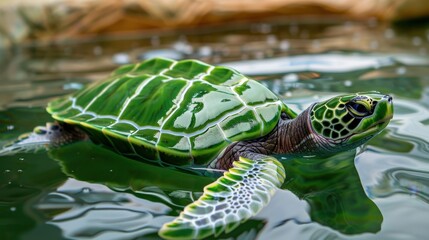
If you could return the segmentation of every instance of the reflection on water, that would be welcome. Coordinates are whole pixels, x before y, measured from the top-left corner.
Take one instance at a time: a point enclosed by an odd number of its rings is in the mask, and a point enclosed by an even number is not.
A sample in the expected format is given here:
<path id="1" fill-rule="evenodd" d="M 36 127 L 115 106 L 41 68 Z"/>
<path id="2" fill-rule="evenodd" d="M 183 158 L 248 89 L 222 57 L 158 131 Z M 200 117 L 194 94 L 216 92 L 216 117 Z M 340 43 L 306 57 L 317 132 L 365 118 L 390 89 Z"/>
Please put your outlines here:
<path id="1" fill-rule="evenodd" d="M 170 209 L 164 204 L 139 198 L 130 194 L 126 194 L 116 193 L 101 185 L 69 180 L 60 188 L 55 193 L 51 193 L 41 198 L 35 206 L 36 210 L 51 217 L 46 224 L 51 224 L 61 229 L 64 237 L 70 238 L 89 239 L 102 239 L 111 238 L 116 235 L 122 238 L 132 239 L 144 235 L 156 232 L 166 220 L 164 216 Z"/>
<path id="2" fill-rule="evenodd" d="M 196 58 L 215 64 L 227 64 L 259 80 L 282 98 L 294 110 L 301 111 L 315 101 L 346 92 L 375 90 L 394 95 L 395 115 L 387 129 L 364 146 L 353 151 L 322 159 L 308 159 L 280 156 L 287 172 L 287 179 L 270 204 L 257 216 L 221 238 L 259 239 L 425 239 L 427 234 L 429 158 L 429 61 L 428 24 L 404 26 L 387 26 L 373 22 L 350 22 L 342 23 L 326 21 L 319 23 L 255 24 L 248 26 L 208 30 L 204 32 L 167 33 L 157 36 L 132 36 L 126 39 L 105 39 L 94 42 L 70 43 L 66 45 L 41 46 L 2 52 L 0 58 L 0 146 L 52 118 L 42 109 L 51 98 L 78 90 L 89 82 L 105 77 L 117 65 L 137 61 L 153 56 L 164 56 L 177 59 Z M 158 167 L 128 159 L 89 142 L 81 142 L 47 152 L 25 153 L 0 158 L 0 227 L 5 239 L 37 239 L 44 236 L 54 239 L 113 239 L 158 238 L 156 232 L 161 225 L 178 214 L 186 204 L 199 197 L 204 186 L 213 181 L 213 177 L 205 177 Z"/>
<path id="3" fill-rule="evenodd" d="M 312 220 L 346 234 L 355 234 L 367 232 L 375 233 L 380 230 L 383 217 L 377 207 L 366 195 L 360 183 L 359 176 L 354 166 L 354 152 L 347 152 L 325 159 L 294 159 L 290 161 L 284 161 L 288 178 L 283 187 L 290 190 L 299 197 L 307 201 L 310 205 L 310 213 Z"/>
<path id="4" fill-rule="evenodd" d="M 378 185 L 373 187 L 369 189 L 369 194 L 375 197 L 387 197 L 394 194 L 405 194 L 410 196 L 414 196 L 419 198 L 429 204 L 429 171 L 422 171 L 402 169 L 388 169 L 383 176 Z"/>

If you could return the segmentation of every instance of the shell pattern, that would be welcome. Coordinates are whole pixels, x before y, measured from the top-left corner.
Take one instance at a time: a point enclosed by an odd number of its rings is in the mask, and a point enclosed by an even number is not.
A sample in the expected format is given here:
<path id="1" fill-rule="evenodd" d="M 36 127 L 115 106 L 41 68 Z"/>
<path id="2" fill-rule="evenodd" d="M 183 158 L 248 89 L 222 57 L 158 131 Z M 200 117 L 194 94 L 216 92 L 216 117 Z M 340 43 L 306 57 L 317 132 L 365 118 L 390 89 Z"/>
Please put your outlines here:
<path id="1" fill-rule="evenodd" d="M 196 60 L 187 60 L 177 61 L 161 58 L 155 58 L 136 64 L 126 65 L 119 68 L 106 80 L 95 83 L 71 95 L 50 102 L 46 110 L 58 121 L 75 125 L 87 132 L 93 141 L 102 143 L 126 155 L 135 155 L 151 161 L 176 165 L 191 165 L 206 166 L 212 160 L 226 147 L 233 142 L 261 137 L 273 130 L 279 120 L 281 112 L 289 109 L 268 89 L 256 81 L 248 78 L 236 71 L 226 67 L 212 66 Z"/>

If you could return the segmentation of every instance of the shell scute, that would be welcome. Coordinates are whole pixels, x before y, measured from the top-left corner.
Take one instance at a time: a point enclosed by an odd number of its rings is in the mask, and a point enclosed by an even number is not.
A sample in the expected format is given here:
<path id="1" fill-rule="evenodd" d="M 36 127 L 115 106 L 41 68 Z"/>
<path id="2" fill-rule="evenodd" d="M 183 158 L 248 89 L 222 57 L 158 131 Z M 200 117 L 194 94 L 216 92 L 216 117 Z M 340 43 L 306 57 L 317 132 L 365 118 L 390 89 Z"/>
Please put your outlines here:
<path id="1" fill-rule="evenodd" d="M 172 111 L 177 107 L 176 103 L 180 97 L 180 93 L 187 84 L 186 80 L 177 79 L 175 80 L 169 80 L 167 84 L 165 81 L 166 77 L 154 77 L 147 83 L 141 83 L 145 84 L 143 89 L 129 102 L 119 119 L 131 121 L 135 122 L 138 126 L 152 126 L 161 127 L 164 120 L 168 115 Z"/>
<path id="2" fill-rule="evenodd" d="M 73 123 L 86 122 L 87 122 L 94 118 L 94 115 L 88 114 L 77 114 L 79 115 L 75 115 L 69 119 L 68 120 L 68 121 L 72 121 Z"/>
<path id="3" fill-rule="evenodd" d="M 108 130 L 115 133 L 124 135 L 128 135 L 132 134 L 138 130 L 136 127 L 132 125 L 127 123 L 119 122 L 120 123 L 115 123 L 107 127 Z"/>
<path id="4" fill-rule="evenodd" d="M 53 116 L 56 120 L 58 115 L 62 116 L 61 117 L 61 119 L 65 119 L 71 122 L 77 122 L 75 123 L 79 122 L 71 119 L 71 118 L 79 115 L 83 112 L 79 109 L 76 109 L 70 108 L 62 114 L 54 114 Z"/>
<path id="5" fill-rule="evenodd" d="M 162 133 L 159 140 L 157 147 L 159 152 L 160 157 L 162 161 L 167 163 L 180 165 L 191 164 L 192 161 L 192 157 L 190 153 L 191 146 L 188 138 L 186 137 L 169 133 Z"/>
<path id="6" fill-rule="evenodd" d="M 204 80 L 212 84 L 226 86 L 232 86 L 240 83 L 240 81 L 243 81 L 247 79 L 246 77 L 234 70 L 226 67 L 224 67 L 218 66 L 220 67 L 215 67 L 210 73 L 210 74 L 203 77 Z"/>
<path id="7" fill-rule="evenodd" d="M 105 92 L 110 90 L 113 85 L 121 83 L 119 78 L 111 78 L 106 81 L 99 84 L 99 85 L 95 83 L 91 85 L 87 88 L 85 88 L 77 92 L 73 97 L 73 99 L 75 106 L 79 106 L 83 109 L 87 108 L 88 107 L 98 100 L 98 96 L 103 95 Z M 95 105 L 96 106 L 99 104 Z"/>
<path id="8" fill-rule="evenodd" d="M 208 74 L 210 69 L 213 68 L 209 65 L 198 61 L 188 60 L 184 60 L 179 62 L 169 69 L 163 73 L 165 75 L 174 78 L 194 79 L 198 79 L 200 76 Z"/>
<path id="9" fill-rule="evenodd" d="M 123 108 L 127 106 L 126 105 L 127 99 L 131 97 L 134 93 L 141 82 L 146 80 L 149 76 L 141 76 L 134 78 L 125 77 L 117 80 L 109 87 L 105 88 L 103 93 L 98 95 L 94 96 L 93 100 L 88 103 L 85 108 L 89 112 L 97 113 L 97 115 L 109 115 L 118 116 Z M 85 106 L 81 99 L 79 97 L 75 103 Z M 122 94 L 116 94 L 120 92 Z"/>
<path id="10" fill-rule="evenodd" d="M 160 133 L 158 130 L 152 129 L 141 129 L 129 136 L 129 140 L 130 144 L 134 146 L 134 151 L 139 155 L 150 161 L 157 161 L 159 160 L 159 156 L 157 148 L 153 147 L 157 144 Z"/>
<path id="11" fill-rule="evenodd" d="M 157 129 L 153 128 L 155 129 L 141 129 L 133 133 L 130 137 L 132 139 L 139 142 L 141 141 L 147 143 L 148 145 L 152 145 L 154 146 L 156 145 L 161 134 L 161 132 Z"/>
<path id="12" fill-rule="evenodd" d="M 279 106 L 275 104 L 269 104 L 262 107 L 261 107 L 254 108 L 262 122 L 265 131 L 261 134 L 264 135 L 268 132 L 265 132 L 266 131 L 270 131 L 275 127 L 271 125 L 274 123 L 272 122 L 276 123 L 276 120 L 278 120 L 280 116 L 280 106 Z"/>
<path id="13" fill-rule="evenodd" d="M 144 74 L 151 75 L 158 75 L 173 66 L 176 62 L 172 60 L 163 58 L 155 58 L 143 62 L 139 64 L 132 64 L 134 67 L 130 73 L 137 76 L 140 75 Z"/>
<path id="14" fill-rule="evenodd" d="M 245 110 L 227 117 L 226 119 L 219 124 L 225 135 L 228 140 L 235 141 L 240 140 L 243 134 L 250 133 L 254 133 L 260 131 L 259 124 L 253 111 L 246 108 Z"/>
<path id="15" fill-rule="evenodd" d="M 190 133 L 206 128 L 207 124 L 212 124 L 227 114 L 232 110 L 240 108 L 242 105 L 240 101 L 232 94 L 230 89 L 225 88 L 213 85 L 203 82 L 193 82 L 184 95 L 179 107 L 173 112 L 166 122 L 164 128 L 169 130 L 182 131 L 186 133 Z"/>
<path id="16" fill-rule="evenodd" d="M 101 129 L 105 127 L 107 127 L 113 124 L 115 124 L 115 119 L 106 117 L 101 117 L 103 118 L 97 117 L 95 117 L 85 122 L 79 122 L 80 124 L 85 123 L 90 125 L 94 127 L 94 128 Z"/>
<path id="17" fill-rule="evenodd" d="M 62 97 L 54 100 L 49 103 L 49 106 L 52 112 L 57 114 L 61 112 L 63 112 L 63 113 L 68 110 L 71 110 L 72 108 L 73 102 L 71 101 L 69 96 L 65 96 L 67 97 Z"/>
<path id="18" fill-rule="evenodd" d="M 234 88 L 234 89 L 237 93 L 241 99 L 249 105 L 253 106 L 263 104 L 269 102 L 277 101 L 278 99 L 276 95 L 269 91 L 260 91 L 259 88 L 260 83 L 253 81 L 247 81 L 245 84 L 239 85 Z"/>
<path id="19" fill-rule="evenodd" d="M 113 71 L 111 75 L 112 77 L 125 74 L 132 71 L 136 66 L 133 64 L 128 64 L 117 68 L 117 69 Z"/>
<path id="20" fill-rule="evenodd" d="M 230 142 L 225 138 L 223 133 L 221 129 L 216 125 L 207 129 L 201 134 L 190 137 L 191 149 L 192 154 L 195 165 L 201 165 L 207 163 L 207 159 L 214 159 L 220 151 L 226 147 Z"/>
<path id="21" fill-rule="evenodd" d="M 133 154 L 134 152 L 133 148 L 128 142 L 128 140 L 127 135 L 122 134 L 121 132 L 115 131 L 111 131 L 111 129 L 105 128 L 101 130 L 103 134 L 105 139 L 100 139 L 101 143 L 112 146 L 112 148 L 119 152 L 126 154 Z"/>

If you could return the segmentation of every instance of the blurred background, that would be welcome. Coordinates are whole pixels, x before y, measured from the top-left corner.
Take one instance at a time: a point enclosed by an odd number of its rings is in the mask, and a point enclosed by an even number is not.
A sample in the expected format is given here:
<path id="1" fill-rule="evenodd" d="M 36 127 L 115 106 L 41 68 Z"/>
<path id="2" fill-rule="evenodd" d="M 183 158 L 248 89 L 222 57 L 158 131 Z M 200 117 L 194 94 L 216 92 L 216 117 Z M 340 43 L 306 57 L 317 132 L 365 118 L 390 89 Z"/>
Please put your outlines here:
<path id="1" fill-rule="evenodd" d="M 364 0 L 360 1 L 346 0 L 337 1 L 315 0 L 267 0 L 263 1 L 249 0 L 207 0 L 203 1 L 183 0 L 52 0 L 32 1 L 28 0 L 1 0 L 0 5 L 0 43 L 4 46 L 21 43 L 63 41 L 70 38 L 77 39 L 112 35 L 149 33 L 154 30 L 168 30 L 190 28 L 210 28 L 216 26 L 272 20 L 278 18 L 285 20 L 320 16 L 324 18 L 329 17 L 358 20 L 371 19 L 383 21 L 400 21 L 427 17 L 429 13 L 429 6 L 425 0 Z"/>

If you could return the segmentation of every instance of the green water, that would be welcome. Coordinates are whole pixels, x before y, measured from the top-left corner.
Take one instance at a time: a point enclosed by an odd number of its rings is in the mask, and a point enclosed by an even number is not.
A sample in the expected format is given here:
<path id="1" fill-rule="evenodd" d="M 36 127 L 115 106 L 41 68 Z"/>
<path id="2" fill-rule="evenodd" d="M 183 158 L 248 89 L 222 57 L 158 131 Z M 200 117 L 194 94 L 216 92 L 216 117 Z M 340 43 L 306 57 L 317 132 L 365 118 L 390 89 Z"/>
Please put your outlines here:
<path id="1" fill-rule="evenodd" d="M 0 146 L 50 119 L 42 107 L 52 98 L 72 92 L 88 83 L 104 77 L 119 64 L 136 61 L 152 56 L 163 56 L 177 58 L 196 58 L 215 64 L 229 65 L 263 82 L 295 110 L 301 111 L 315 101 L 346 92 L 376 90 L 394 96 L 395 115 L 388 128 L 367 144 L 355 150 L 324 159 L 299 159 L 288 156 L 278 156 L 286 167 L 287 179 L 268 206 L 256 216 L 231 233 L 222 235 L 223 239 L 425 239 L 429 232 L 429 90 L 429 23 L 423 22 L 389 26 L 372 20 L 365 22 L 348 22 L 317 20 L 212 28 L 201 31 L 185 31 L 147 36 L 143 35 L 56 44 L 23 47 L 0 52 Z M 157 231 L 161 225 L 176 216 L 184 206 L 200 195 L 203 187 L 214 179 L 153 166 L 128 159 L 88 142 L 80 142 L 47 152 L 25 153 L 0 158 L 0 239 L 157 239 Z"/>

